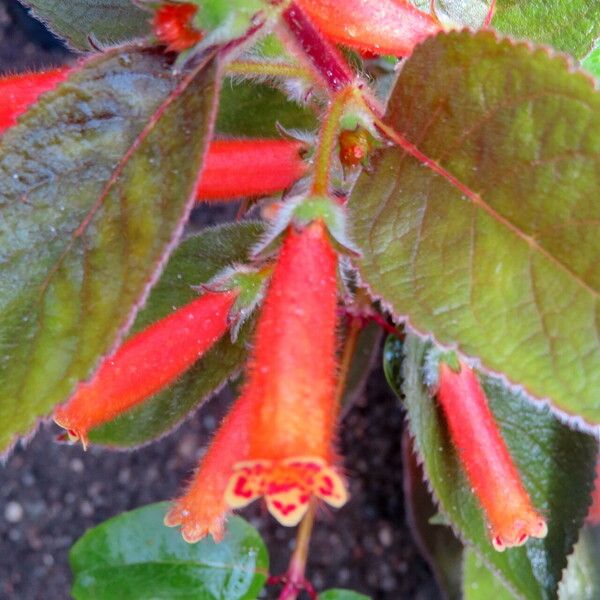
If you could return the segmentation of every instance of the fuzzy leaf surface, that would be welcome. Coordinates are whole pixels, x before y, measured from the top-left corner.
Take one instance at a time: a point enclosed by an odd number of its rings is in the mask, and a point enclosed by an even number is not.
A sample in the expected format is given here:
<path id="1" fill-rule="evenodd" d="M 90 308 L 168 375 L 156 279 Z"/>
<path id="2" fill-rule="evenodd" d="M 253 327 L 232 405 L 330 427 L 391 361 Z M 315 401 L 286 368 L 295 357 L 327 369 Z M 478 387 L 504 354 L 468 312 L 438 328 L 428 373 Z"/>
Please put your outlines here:
<path id="1" fill-rule="evenodd" d="M 212 125 L 217 94 L 213 66 L 175 78 L 168 60 L 158 53 L 132 50 L 120 53 L 112 52 L 90 60 L 64 84 L 48 94 L 22 117 L 19 124 L 6 132 L 0 140 L 0 449 L 5 449 L 17 435 L 24 434 L 57 403 L 65 401 L 77 382 L 87 378 L 101 356 L 109 352 L 130 325 L 152 282 L 160 272 L 194 202 L 193 192 Z"/>
<path id="2" fill-rule="evenodd" d="M 161 599 L 254 600 L 264 585 L 268 572 L 268 556 L 266 547 L 255 529 L 239 517 L 231 517 L 228 521 L 225 539 L 218 545 L 208 537 L 196 544 L 188 544 L 183 540 L 179 531 L 164 526 L 163 519 L 168 507 L 167 503 L 156 503 L 117 516 L 86 532 L 71 549 L 69 557 L 75 580 L 71 592 L 75 600 L 112 600 L 119 597 L 134 600 Z"/>
<path id="3" fill-rule="evenodd" d="M 319 593 L 318 600 L 371 600 L 368 596 L 349 590 L 341 589 L 331 589 L 323 592 Z"/>
<path id="4" fill-rule="evenodd" d="M 559 588 L 559 600 L 594 600 L 600 597 L 600 570 L 598 561 L 600 554 L 600 527 L 587 525 L 583 528 L 573 554 L 569 557 L 568 564 Z"/>
<path id="5" fill-rule="evenodd" d="M 395 146 L 374 155 L 371 172 L 361 174 L 350 199 L 353 238 L 364 254 L 358 263 L 361 278 L 399 320 L 407 318 L 416 330 L 432 333 L 442 344 L 455 345 L 466 355 L 479 357 L 486 368 L 501 373 L 539 399 L 548 399 L 563 411 L 580 416 L 590 423 L 600 423 L 600 202 L 600 96 L 587 76 L 572 71 L 562 58 L 496 38 L 494 34 L 461 32 L 440 35 L 419 46 L 403 67 L 388 107 L 387 121 L 460 183 L 453 184 Z"/>
<path id="6" fill-rule="evenodd" d="M 409 420 L 409 428 L 426 475 L 441 509 L 465 543 L 473 548 L 488 567 L 493 569 L 519 598 L 547 600 L 557 598 L 559 580 L 587 512 L 594 479 L 597 444 L 593 436 L 569 429 L 546 409 L 534 406 L 521 394 L 508 389 L 498 378 L 480 375 L 490 406 L 535 507 L 546 517 L 550 530 L 544 540 L 530 539 L 525 546 L 500 553 L 493 549 L 484 515 L 475 497 L 448 433 L 443 415 L 424 382 L 424 358 L 431 344 L 409 334 L 402 349 L 395 352 L 389 346 L 385 356 L 389 360 L 403 350 L 404 358 L 401 369 L 402 380 L 393 385 L 398 393 L 402 393 Z M 387 368 L 386 373 L 397 373 L 399 369 Z M 387 344 L 398 344 L 392 338 Z"/>
<path id="7" fill-rule="evenodd" d="M 217 390 L 238 372 L 246 357 L 252 321 L 241 329 L 235 344 L 227 333 L 220 341 L 174 384 L 114 420 L 90 431 L 90 440 L 94 443 L 120 447 L 131 447 L 151 441 L 171 430 L 190 412 L 202 404 Z M 220 226 L 204 230 L 182 242 L 172 255 L 160 279 L 151 292 L 145 307 L 138 316 L 130 333 L 136 333 L 197 297 L 197 293 L 191 287 L 208 281 L 223 269 L 233 264 L 247 262 L 250 249 L 259 239 L 264 229 L 259 223 L 244 222 Z"/>
<path id="8" fill-rule="evenodd" d="M 31 8 L 33 16 L 45 23 L 54 34 L 66 40 L 69 46 L 80 51 L 94 50 L 89 41 L 89 36 L 93 36 L 100 44 L 109 45 L 122 43 L 151 34 L 151 13 L 143 10 L 134 5 L 132 0 L 81 0 L 19 0 L 27 7 Z"/>
<path id="9" fill-rule="evenodd" d="M 549 45 L 556 49 L 570 54 L 577 58 L 581 58 L 589 52 L 595 40 L 600 34 L 600 4 L 595 0 L 497 0 L 495 15 L 491 25 L 501 32 L 518 38 Z"/>

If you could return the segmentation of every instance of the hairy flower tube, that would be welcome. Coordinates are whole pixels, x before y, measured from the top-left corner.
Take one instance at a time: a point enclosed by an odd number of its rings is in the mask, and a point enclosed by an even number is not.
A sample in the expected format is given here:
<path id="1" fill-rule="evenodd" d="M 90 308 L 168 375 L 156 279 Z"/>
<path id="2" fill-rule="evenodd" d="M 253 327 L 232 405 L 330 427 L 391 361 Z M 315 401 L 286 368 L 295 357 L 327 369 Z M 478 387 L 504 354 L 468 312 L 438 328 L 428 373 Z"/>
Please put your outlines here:
<path id="1" fill-rule="evenodd" d="M 349 46 L 361 51 L 365 51 L 380 55 L 388 54 L 401 57 L 410 55 L 415 46 L 441 30 L 440 25 L 429 15 L 417 9 L 407 0 L 296 0 L 323 34 L 335 42 Z"/>
<path id="2" fill-rule="evenodd" d="M 161 6 L 159 6 L 154 14 L 153 23 L 154 32 L 159 41 L 166 46 L 168 51 L 177 52 L 181 52 L 190 48 L 202 40 L 203 36 L 201 32 L 197 30 L 193 27 L 192 21 L 198 10 L 198 6 L 190 3 L 173 3 L 167 2 Z"/>
<path id="3" fill-rule="evenodd" d="M 16 124 L 17 117 L 36 101 L 41 94 L 52 89 L 67 78 L 70 72 L 70 68 L 60 68 L 36 73 L 26 73 L 8 76 L 0 78 L 0 132 Z"/>
<path id="4" fill-rule="evenodd" d="M 524 486 L 517 468 L 508 450 L 489 407 L 483 390 L 475 372 L 464 363 L 460 362 L 460 372 L 456 372 L 443 361 L 440 366 L 438 398 L 446 417 L 452 439 L 472 487 L 487 517 L 494 548 L 499 551 L 524 544 L 529 537 L 544 538 L 547 533 L 547 525 L 544 518 L 536 511 Z"/>
<path id="5" fill-rule="evenodd" d="M 250 426 L 248 459 L 237 463 L 226 492 L 226 503 L 233 508 L 239 508 L 264 495 L 269 512 L 283 525 L 291 526 L 297 524 L 305 513 L 313 495 L 337 508 L 348 500 L 345 485 L 335 466 L 336 456 L 333 445 L 337 413 L 335 394 L 336 380 L 336 334 L 337 256 L 330 244 L 325 226 L 317 220 L 298 232 L 292 225 L 288 230 L 274 272 L 257 327 L 256 339 L 244 393 L 254 398 Z"/>
<path id="6" fill-rule="evenodd" d="M 243 394 L 235 403 L 222 423 L 202 460 L 196 473 L 183 496 L 178 499 L 165 517 L 165 525 L 170 526 L 181 526 L 182 537 L 191 544 L 210 534 L 218 542 L 223 538 L 225 519 L 230 509 L 225 499 L 225 492 L 235 464 L 248 456 L 250 418 L 253 404 L 249 394 Z"/>
<path id="7" fill-rule="evenodd" d="M 243 139 L 214 141 L 210 145 L 198 186 L 197 199 L 206 201 L 233 198 L 262 196 L 276 193 L 289 187 L 306 173 L 307 165 L 300 156 L 304 146 L 301 142 L 291 140 Z"/>
<path id="8" fill-rule="evenodd" d="M 79 384 L 69 401 L 55 410 L 54 419 L 57 424 L 65 428 L 72 439 L 80 440 L 86 447 L 90 429 L 108 421 L 140 403 L 173 381 L 219 340 L 228 329 L 228 316 L 236 298 L 236 292 L 206 293 L 205 294 L 125 341 L 115 354 L 104 359 L 97 371 L 90 381 Z"/>
<path id="9" fill-rule="evenodd" d="M 302 160 L 303 143 L 295 140 L 252 139 L 218 140 L 210 142 L 197 190 L 197 201 L 217 201 L 270 195 L 286 189 L 307 173 L 307 164 Z M 63 68 L 55 70 L 0 78 L 0 133 L 17 123 L 17 118 L 27 110 L 42 93 L 51 90 L 66 79 L 73 69 Z"/>

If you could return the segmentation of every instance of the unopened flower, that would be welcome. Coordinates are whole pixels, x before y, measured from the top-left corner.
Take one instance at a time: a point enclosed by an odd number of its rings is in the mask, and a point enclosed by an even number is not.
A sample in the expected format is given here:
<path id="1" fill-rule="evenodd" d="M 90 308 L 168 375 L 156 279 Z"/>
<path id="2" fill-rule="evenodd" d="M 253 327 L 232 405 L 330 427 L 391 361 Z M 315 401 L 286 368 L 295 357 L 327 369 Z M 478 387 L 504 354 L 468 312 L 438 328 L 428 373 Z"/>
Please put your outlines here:
<path id="1" fill-rule="evenodd" d="M 415 46 L 441 30 L 440 25 L 429 15 L 417 9 L 407 0 L 296 0 L 319 29 L 329 38 L 335 42 L 380 55 L 388 54 L 400 57 L 410 55 Z"/>
<path id="2" fill-rule="evenodd" d="M 300 231 L 291 226 L 286 235 L 259 321 L 245 390 L 254 400 L 251 419 L 248 458 L 237 464 L 227 489 L 226 503 L 233 508 L 242 507 L 263 495 L 269 510 L 283 525 L 294 525 L 303 517 L 313 495 L 336 507 L 343 505 L 347 499 L 345 484 L 335 466 L 336 457 L 333 445 L 337 413 L 335 394 L 336 380 L 336 334 L 337 256 L 330 244 L 326 230 L 321 222 L 313 222 Z"/>
<path id="3" fill-rule="evenodd" d="M 221 425 L 200 464 L 198 469 L 185 494 L 177 500 L 164 519 L 167 526 L 181 526 L 182 535 L 187 542 L 195 543 L 209 534 L 218 542 L 223 538 L 225 519 L 230 509 L 225 499 L 225 492 L 235 464 L 248 456 L 250 417 L 253 404 L 249 395 L 242 395 L 235 403 Z"/>
<path id="4" fill-rule="evenodd" d="M 190 48 L 202 40 L 203 36 L 201 32 L 194 28 L 192 21 L 198 10 L 198 6 L 190 3 L 173 3 L 167 2 L 158 8 L 154 14 L 153 23 L 154 32 L 159 41 L 166 46 L 168 51 L 177 52 L 181 52 Z"/>
<path id="5" fill-rule="evenodd" d="M 125 341 L 115 354 L 104 359 L 99 368 L 90 381 L 79 384 L 70 400 L 56 409 L 54 415 L 55 422 L 66 429 L 71 439 L 80 441 L 86 446 L 90 429 L 109 421 L 140 403 L 172 382 L 218 341 L 228 329 L 228 316 L 236 297 L 236 292 L 207 293 Z"/>
<path id="6" fill-rule="evenodd" d="M 544 538 L 547 533 L 547 525 L 544 518 L 537 512 L 523 484 L 518 470 L 508 450 L 489 407 L 483 390 L 475 372 L 464 363 L 460 362 L 460 371 L 456 372 L 443 361 L 440 365 L 438 399 L 444 411 L 452 439 L 472 487 L 487 517 L 493 546 L 498 551 L 524 544 L 529 537 Z"/>

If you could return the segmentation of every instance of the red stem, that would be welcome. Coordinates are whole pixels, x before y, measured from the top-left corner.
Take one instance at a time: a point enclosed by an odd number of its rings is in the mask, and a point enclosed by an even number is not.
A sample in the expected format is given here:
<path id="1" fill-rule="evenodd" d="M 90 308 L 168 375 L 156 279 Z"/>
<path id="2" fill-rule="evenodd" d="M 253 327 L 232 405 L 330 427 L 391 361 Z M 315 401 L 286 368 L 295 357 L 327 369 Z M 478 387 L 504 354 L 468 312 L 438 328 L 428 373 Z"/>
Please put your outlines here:
<path id="1" fill-rule="evenodd" d="M 336 93 L 353 83 L 354 75 L 342 56 L 333 45 L 328 42 L 316 28 L 301 9 L 293 1 L 283 13 L 283 19 L 296 42 L 301 48 L 304 55 L 324 81 L 331 92 Z"/>

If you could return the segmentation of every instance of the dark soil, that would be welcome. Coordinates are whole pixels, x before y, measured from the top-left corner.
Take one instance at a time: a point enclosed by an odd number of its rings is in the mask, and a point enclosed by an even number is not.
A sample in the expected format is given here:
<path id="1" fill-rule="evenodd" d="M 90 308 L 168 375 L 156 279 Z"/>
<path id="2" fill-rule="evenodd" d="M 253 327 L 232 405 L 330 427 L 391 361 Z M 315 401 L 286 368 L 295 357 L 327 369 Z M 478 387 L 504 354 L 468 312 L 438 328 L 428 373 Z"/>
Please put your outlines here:
<path id="1" fill-rule="evenodd" d="M 57 427 L 45 425 L 30 442 L 16 448 L 0 471 L 0 600 L 58 600 L 69 597 L 70 579 L 67 550 L 89 528 L 123 511 L 176 496 L 232 397 L 227 391 L 165 439 L 134 452 L 119 453 L 93 448 L 85 453 L 79 448 L 56 443 Z M 365 395 L 349 412 L 342 423 L 341 446 L 351 484 L 351 500 L 341 511 L 322 513 L 312 541 L 308 575 L 317 590 L 335 586 L 351 588 L 382 600 L 433 599 L 438 597 L 429 569 L 418 553 L 405 523 L 402 492 L 401 437 L 404 419 L 397 401 L 388 390 L 380 369 L 376 369 L 368 384 Z M 15 72 L 72 61 L 72 57 L 44 29 L 28 18 L 15 0 L 0 0 L 0 73 Z M 284 572 L 293 543 L 293 532 L 277 526 L 257 505 L 244 514 L 263 532 L 272 553 L 272 573 Z M 275 590 L 266 595 L 276 598 Z"/>

